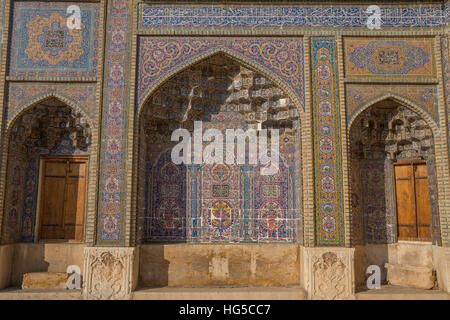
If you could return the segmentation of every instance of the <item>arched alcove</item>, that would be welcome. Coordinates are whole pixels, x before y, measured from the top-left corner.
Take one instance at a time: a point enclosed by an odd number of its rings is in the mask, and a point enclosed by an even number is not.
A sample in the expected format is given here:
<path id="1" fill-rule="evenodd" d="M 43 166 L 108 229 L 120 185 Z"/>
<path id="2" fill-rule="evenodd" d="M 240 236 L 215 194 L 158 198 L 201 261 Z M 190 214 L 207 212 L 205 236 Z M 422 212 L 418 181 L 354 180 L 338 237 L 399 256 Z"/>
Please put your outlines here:
<path id="1" fill-rule="evenodd" d="M 391 98 L 386 98 L 360 111 L 351 123 L 349 131 L 350 159 L 350 173 L 352 232 L 352 244 L 383 244 L 396 243 L 399 239 L 438 243 L 440 238 L 439 226 L 434 143 L 433 135 L 434 123 L 422 117 L 420 110 Z"/>
<path id="2" fill-rule="evenodd" d="M 283 242 L 298 243 L 302 240 L 301 221 L 301 140 L 299 112 L 297 106 L 285 92 L 261 73 L 243 65 L 223 52 L 219 52 L 184 69 L 153 91 L 144 104 L 138 116 L 138 191 L 137 198 L 138 242 L 142 243 L 158 241 L 167 242 Z M 226 129 L 253 129 L 258 135 L 263 129 L 279 129 L 280 163 L 280 174 L 261 178 L 259 165 L 250 163 L 248 155 L 244 164 L 227 164 L 223 163 L 174 165 L 169 153 L 178 142 L 171 141 L 172 131 L 179 129 L 186 129 L 193 141 L 195 122 L 202 121 L 202 130 L 215 129 L 221 132 L 225 139 Z M 268 144 L 270 148 L 272 138 L 269 130 Z M 164 225 L 171 226 L 172 230 L 162 230 Z"/>
<path id="3" fill-rule="evenodd" d="M 92 136 L 89 120 L 80 110 L 69 105 L 55 96 L 51 95 L 22 109 L 11 121 L 7 129 L 7 168 L 4 207 L 4 217 L 2 225 L 2 243 L 31 242 L 36 239 L 43 240 L 72 240 L 83 241 L 84 225 L 86 206 L 87 166 Z M 62 218 L 61 222 L 65 227 L 51 221 L 57 219 L 53 214 L 57 214 Z M 65 167 L 65 172 L 57 172 L 58 163 L 61 170 Z M 66 195 L 70 196 L 70 203 L 66 203 Z M 71 217 L 72 209 L 76 211 L 75 215 Z M 54 201 L 46 206 L 45 201 Z M 47 199 L 44 194 L 50 195 Z"/>

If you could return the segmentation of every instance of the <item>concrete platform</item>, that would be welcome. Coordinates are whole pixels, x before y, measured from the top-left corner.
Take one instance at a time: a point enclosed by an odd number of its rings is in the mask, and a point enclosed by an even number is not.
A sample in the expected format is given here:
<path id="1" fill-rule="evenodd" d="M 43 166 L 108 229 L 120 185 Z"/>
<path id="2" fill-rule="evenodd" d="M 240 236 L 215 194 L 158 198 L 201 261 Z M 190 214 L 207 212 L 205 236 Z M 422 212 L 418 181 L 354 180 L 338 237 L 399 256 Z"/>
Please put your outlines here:
<path id="1" fill-rule="evenodd" d="M 195 288 L 177 287 L 147 288 L 139 289 L 133 293 L 133 300 L 307 300 L 307 293 L 300 286 L 294 286 L 292 287 L 224 287 Z"/>
<path id="2" fill-rule="evenodd" d="M 356 293 L 356 299 L 359 300 L 450 300 L 450 295 L 442 291 L 436 290 L 426 290 L 399 286 L 385 285 L 378 289 L 361 291 Z"/>

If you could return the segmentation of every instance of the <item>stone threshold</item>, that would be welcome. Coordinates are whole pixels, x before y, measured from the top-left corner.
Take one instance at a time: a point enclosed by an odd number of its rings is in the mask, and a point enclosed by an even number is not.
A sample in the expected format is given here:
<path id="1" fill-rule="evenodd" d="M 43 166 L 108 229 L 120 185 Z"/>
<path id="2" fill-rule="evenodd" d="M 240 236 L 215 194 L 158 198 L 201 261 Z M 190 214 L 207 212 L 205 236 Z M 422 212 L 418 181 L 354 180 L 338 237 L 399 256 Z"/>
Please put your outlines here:
<path id="1" fill-rule="evenodd" d="M 148 288 L 140 288 L 133 292 L 132 300 L 307 300 L 307 293 L 299 286 L 292 287 L 191 287 L 170 287 Z M 82 290 L 41 289 L 31 289 L 9 288 L 0 291 L 0 300 L 82 300 Z"/>
<path id="2" fill-rule="evenodd" d="M 356 300 L 450 300 L 450 295 L 445 292 L 438 290 L 429 290 L 419 289 L 407 287 L 388 285 L 382 285 L 380 289 L 357 291 L 356 296 Z"/>

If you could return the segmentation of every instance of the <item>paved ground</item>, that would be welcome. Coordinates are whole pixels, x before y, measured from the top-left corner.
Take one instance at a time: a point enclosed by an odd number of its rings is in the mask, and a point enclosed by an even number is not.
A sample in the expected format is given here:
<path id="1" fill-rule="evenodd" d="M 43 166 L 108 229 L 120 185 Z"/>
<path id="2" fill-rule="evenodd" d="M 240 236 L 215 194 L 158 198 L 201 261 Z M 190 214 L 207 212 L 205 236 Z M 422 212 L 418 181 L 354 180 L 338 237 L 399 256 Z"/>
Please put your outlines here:
<path id="1" fill-rule="evenodd" d="M 144 288 L 136 290 L 133 294 L 133 300 L 306 300 L 306 292 L 300 287 L 220 287 L 198 288 L 189 288 L 163 287 L 161 288 Z M 438 290 L 425 290 L 386 285 L 377 290 L 368 290 L 356 292 L 356 300 L 450 300 L 450 295 Z M 19 288 L 9 288 L 4 290 L 0 290 L 0 300 L 78 300 L 82 299 L 81 290 L 22 290 Z"/>
<path id="2" fill-rule="evenodd" d="M 357 292 L 356 297 L 357 300 L 450 300 L 450 295 L 444 292 L 437 290 L 427 290 L 411 288 L 396 286 L 386 285 L 376 290 L 368 290 Z"/>
<path id="3" fill-rule="evenodd" d="M 0 300 L 82 300 L 81 290 L 64 290 L 60 289 L 46 290 L 29 290 L 23 290 L 19 288 L 9 288 L 4 290 L 0 290 Z"/>
<path id="4" fill-rule="evenodd" d="M 300 287 L 221 287 L 199 288 L 176 288 L 164 287 L 162 288 L 148 288 L 140 289 L 134 292 L 133 299 L 138 300 L 222 300 L 306 300 L 306 292 Z"/>

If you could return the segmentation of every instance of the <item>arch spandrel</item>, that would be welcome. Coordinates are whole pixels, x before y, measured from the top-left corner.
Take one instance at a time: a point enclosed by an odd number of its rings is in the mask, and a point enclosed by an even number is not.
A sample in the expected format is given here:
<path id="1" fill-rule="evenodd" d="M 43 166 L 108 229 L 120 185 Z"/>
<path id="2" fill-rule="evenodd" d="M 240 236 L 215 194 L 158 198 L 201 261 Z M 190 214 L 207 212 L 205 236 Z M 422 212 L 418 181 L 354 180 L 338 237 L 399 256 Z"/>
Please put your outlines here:
<path id="1" fill-rule="evenodd" d="M 362 113 L 369 108 L 376 104 L 385 100 L 392 100 L 398 102 L 399 104 L 409 108 L 420 115 L 427 123 L 433 131 L 434 137 L 439 137 L 440 133 L 440 129 L 438 124 L 426 110 L 426 109 L 416 103 L 410 99 L 399 95 L 394 93 L 387 93 L 373 98 L 365 102 L 356 110 L 350 115 L 347 115 L 350 117 L 347 123 L 347 129 L 349 133 L 351 128 L 351 127 L 355 120 Z"/>
<path id="2" fill-rule="evenodd" d="M 23 114 L 32 107 L 50 98 L 54 98 L 58 100 L 79 112 L 86 118 L 91 128 L 96 128 L 95 123 L 91 117 L 80 104 L 76 102 L 72 99 L 62 94 L 55 92 L 48 92 L 50 93 L 45 93 L 30 99 L 21 105 L 15 108 L 14 112 L 8 117 L 7 126 L 7 132 L 9 132 L 10 128 L 14 125 L 15 121 Z"/>
<path id="3" fill-rule="evenodd" d="M 225 45 L 209 45 L 213 48 L 208 48 L 206 51 L 188 58 L 190 56 L 186 54 L 187 60 L 173 65 L 162 72 L 163 75 L 154 78 L 150 83 L 145 86 L 139 84 L 138 89 L 136 109 L 136 114 L 139 115 L 143 106 L 151 95 L 161 86 L 175 75 L 180 73 L 194 65 L 217 54 L 222 53 L 238 63 L 248 67 L 253 70 L 262 74 L 268 78 L 287 93 L 293 100 L 297 102 L 297 106 L 300 113 L 304 113 L 304 79 L 302 66 L 298 66 L 299 79 L 295 79 L 298 83 L 297 93 L 285 78 L 284 81 L 281 76 L 271 70 L 268 66 L 261 62 L 257 62 L 256 60 L 246 56 L 235 49 L 230 48 Z M 303 51 L 301 47 L 301 52 L 291 53 L 297 55 L 299 59 L 303 59 Z M 138 69 L 142 70 L 143 66 L 140 64 Z M 140 82 L 143 75 L 139 75 Z"/>

